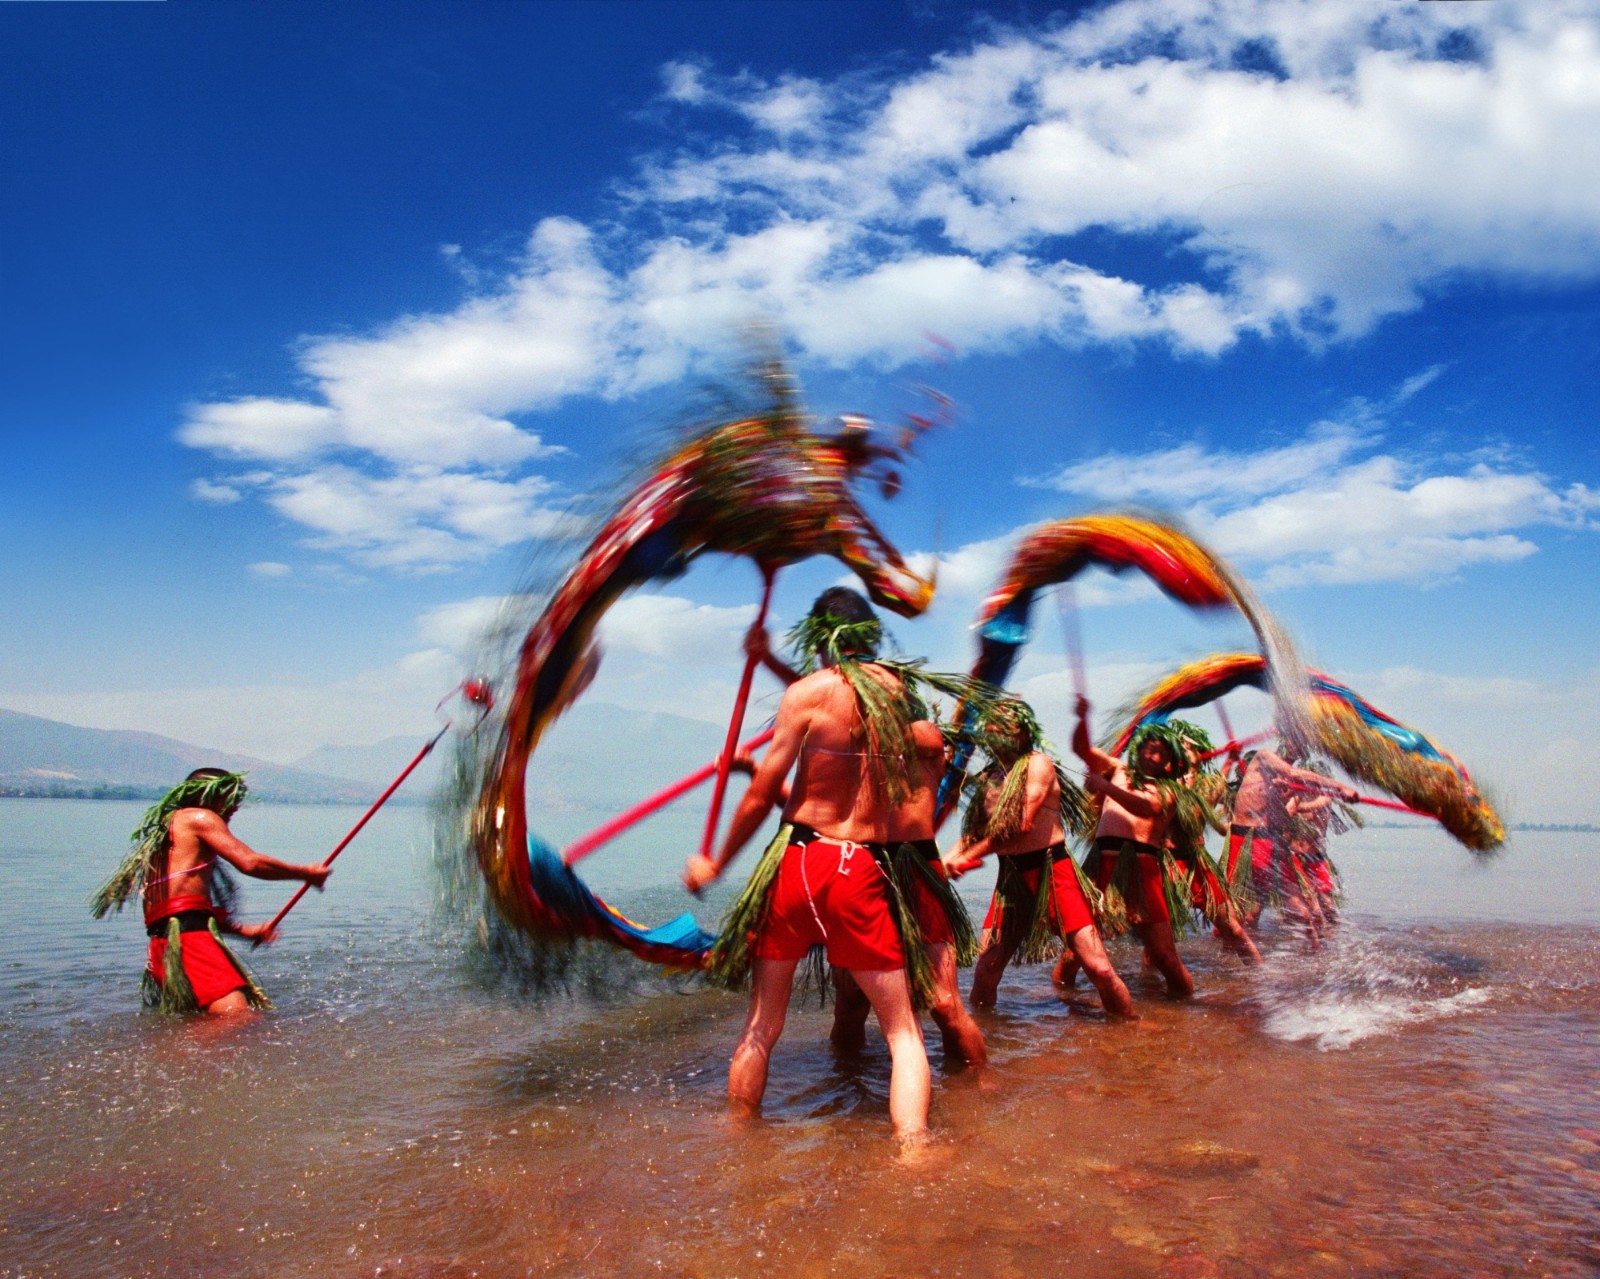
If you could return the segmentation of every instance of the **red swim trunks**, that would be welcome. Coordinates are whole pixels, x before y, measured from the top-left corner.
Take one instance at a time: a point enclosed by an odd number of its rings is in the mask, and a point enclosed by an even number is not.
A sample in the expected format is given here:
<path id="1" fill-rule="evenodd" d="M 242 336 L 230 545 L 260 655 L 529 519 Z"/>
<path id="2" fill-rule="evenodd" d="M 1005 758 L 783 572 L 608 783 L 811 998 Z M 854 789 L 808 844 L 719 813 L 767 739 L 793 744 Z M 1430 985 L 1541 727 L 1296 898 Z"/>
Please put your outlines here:
<path id="1" fill-rule="evenodd" d="M 234 991 L 247 988 L 247 982 L 227 953 L 206 928 L 182 931 L 180 935 L 180 962 L 200 1008 L 204 1009 Z M 150 974 L 158 986 L 163 985 L 167 944 L 166 934 L 150 938 L 147 966 Z"/>
<path id="2" fill-rule="evenodd" d="M 1203 912 L 1211 908 L 1213 904 L 1227 900 L 1227 895 L 1216 874 L 1206 865 L 1197 862 L 1193 868 L 1191 879 L 1191 899 L 1196 909 Z"/>
<path id="3" fill-rule="evenodd" d="M 953 944 L 955 939 L 949 916 L 943 903 L 923 874 L 916 872 L 908 876 L 912 906 L 923 942 L 927 945 L 940 945 Z M 929 865 L 928 869 L 941 878 L 945 877 L 937 845 L 933 839 L 908 842 Z"/>
<path id="4" fill-rule="evenodd" d="M 755 958 L 788 961 L 802 959 L 813 944 L 824 945 L 829 963 L 848 970 L 886 970 L 904 967 L 904 949 L 893 919 L 886 873 L 878 857 L 886 855 L 882 847 L 834 840 L 797 828 L 794 839 L 805 838 L 807 842 L 792 842 L 787 846 L 752 953 Z"/>
<path id="5" fill-rule="evenodd" d="M 1251 881 L 1256 896 L 1262 903 L 1275 897 L 1273 880 L 1274 842 L 1267 833 L 1258 828 L 1232 825 L 1230 829 L 1228 852 L 1228 873 L 1231 881 L 1237 882 L 1237 868 L 1245 841 L 1250 843 Z"/>
<path id="6" fill-rule="evenodd" d="M 1099 837 L 1094 844 L 1099 855 L 1095 862 L 1095 883 L 1104 892 L 1111 886 L 1120 855 L 1127 847 L 1137 850 L 1137 891 L 1142 900 L 1129 900 L 1130 918 L 1137 916 L 1134 922 L 1145 923 L 1170 922 L 1171 917 L 1166 902 L 1160 852 L 1151 845 L 1120 837 Z"/>
<path id="7" fill-rule="evenodd" d="M 1076 870 L 1062 843 L 1047 848 L 1000 856 L 996 889 L 983 927 L 993 929 L 997 913 L 1004 926 L 1003 939 L 1019 943 L 1033 925 L 1042 877 L 1048 864 L 1050 876 L 1050 924 L 1058 936 L 1067 937 L 1094 923 L 1093 914 L 1079 884 Z"/>

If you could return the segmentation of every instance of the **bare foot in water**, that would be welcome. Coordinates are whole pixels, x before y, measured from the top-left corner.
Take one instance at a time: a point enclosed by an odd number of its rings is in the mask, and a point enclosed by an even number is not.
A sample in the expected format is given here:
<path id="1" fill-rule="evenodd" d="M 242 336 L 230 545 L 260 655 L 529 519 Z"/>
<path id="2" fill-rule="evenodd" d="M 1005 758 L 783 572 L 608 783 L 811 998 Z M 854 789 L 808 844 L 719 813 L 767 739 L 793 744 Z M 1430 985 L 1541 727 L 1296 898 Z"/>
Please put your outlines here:
<path id="1" fill-rule="evenodd" d="M 923 1130 L 898 1137 L 895 1163 L 901 1168 L 918 1171 L 927 1171 L 943 1165 L 951 1159 L 954 1153 L 954 1146 L 948 1142 L 937 1141 L 929 1130 Z"/>

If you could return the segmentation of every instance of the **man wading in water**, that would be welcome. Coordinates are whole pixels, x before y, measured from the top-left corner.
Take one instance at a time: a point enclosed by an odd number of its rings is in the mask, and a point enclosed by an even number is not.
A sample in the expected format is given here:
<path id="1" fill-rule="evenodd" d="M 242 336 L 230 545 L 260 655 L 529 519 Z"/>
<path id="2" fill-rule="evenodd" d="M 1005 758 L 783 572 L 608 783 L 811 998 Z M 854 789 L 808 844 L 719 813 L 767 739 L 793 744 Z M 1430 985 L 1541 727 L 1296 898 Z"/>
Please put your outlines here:
<path id="1" fill-rule="evenodd" d="M 1067 851 L 1062 816 L 1062 787 L 1055 760 L 1038 746 L 1037 725 L 1030 710 L 1020 702 L 1002 703 L 987 743 L 994 762 L 969 804 L 978 806 L 968 824 L 977 837 L 966 836 L 945 861 L 952 875 L 965 874 L 991 853 L 998 858 L 999 870 L 994 905 L 998 924 L 975 966 L 971 998 L 975 1008 L 994 1008 L 999 982 L 1009 962 L 1030 938 L 1058 937 L 1070 955 L 1085 968 L 1108 1014 L 1137 1020 L 1128 990 L 1111 965 L 1075 865 Z"/>
<path id="2" fill-rule="evenodd" d="M 831 633 L 823 668 L 790 684 L 779 705 L 772 742 L 732 818 L 728 834 L 714 858 L 694 854 L 685 868 L 684 883 L 696 894 L 715 881 L 768 816 L 792 767 L 796 776 L 782 814 L 784 842 L 774 877 L 758 890 L 761 900 L 748 914 L 754 925 L 747 940 L 753 957 L 751 1000 L 746 1022 L 729 1066 L 729 1107 L 740 1116 L 758 1113 L 764 1093 L 771 1051 L 783 1031 L 795 969 L 814 944 L 823 945 L 830 963 L 849 972 L 876 1013 L 891 1052 L 890 1116 L 901 1141 L 920 1138 L 926 1131 L 931 1086 L 929 1066 L 905 968 L 906 952 L 895 921 L 888 870 L 892 779 L 915 775 L 919 737 L 916 724 L 886 727 L 886 708 L 904 702 L 901 678 L 873 662 L 881 629 L 866 599 L 844 587 L 819 595 L 809 619 Z"/>
<path id="3" fill-rule="evenodd" d="M 1193 981 L 1177 952 L 1161 863 L 1173 802 L 1160 783 L 1176 781 L 1180 775 L 1179 745 L 1147 727 L 1136 734 L 1127 751 L 1131 768 L 1091 744 L 1088 725 L 1089 701 L 1080 695 L 1077 702 L 1078 721 L 1072 739 L 1073 750 L 1086 766 L 1085 788 L 1105 797 L 1090 858 L 1096 883 L 1109 897 L 1114 888 L 1126 903 L 1127 919 L 1143 942 L 1151 962 L 1164 977 L 1170 997 L 1187 998 L 1193 995 Z"/>
<path id="4" fill-rule="evenodd" d="M 135 849 L 91 901 L 96 918 L 122 906 L 136 890 L 144 897 L 144 919 L 150 939 L 143 989 L 146 1003 L 168 1012 L 240 1013 L 271 1004 L 221 939 L 225 932 L 262 945 L 275 939 L 267 924 L 241 925 L 231 917 L 235 887 L 220 860 L 249 876 L 265 880 L 298 880 L 321 889 L 329 873 L 327 865 L 294 866 L 254 851 L 231 833 L 228 823 L 247 791 L 242 775 L 205 767 L 192 773 L 149 810 L 134 836 Z"/>

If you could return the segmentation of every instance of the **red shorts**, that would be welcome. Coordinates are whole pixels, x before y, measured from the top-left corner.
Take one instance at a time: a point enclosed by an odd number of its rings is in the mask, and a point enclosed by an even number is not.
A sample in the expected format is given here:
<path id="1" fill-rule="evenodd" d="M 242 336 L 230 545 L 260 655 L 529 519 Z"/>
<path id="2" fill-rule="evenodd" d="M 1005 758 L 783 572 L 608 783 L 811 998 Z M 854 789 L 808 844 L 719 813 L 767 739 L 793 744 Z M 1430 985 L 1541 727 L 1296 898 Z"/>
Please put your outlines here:
<path id="1" fill-rule="evenodd" d="M 1313 888 L 1321 894 L 1332 895 L 1337 891 L 1328 862 L 1324 859 L 1303 864 L 1304 871 Z"/>
<path id="2" fill-rule="evenodd" d="M 908 875 L 911 903 L 923 942 L 927 945 L 939 945 L 954 944 L 954 934 L 944 904 L 920 870 Z M 930 869 L 941 878 L 945 876 L 936 845 L 932 840 L 922 841 L 908 841 L 930 864 Z"/>
<path id="3" fill-rule="evenodd" d="M 1214 872 L 1208 866 L 1196 863 L 1193 871 L 1191 897 L 1196 909 L 1204 911 L 1214 902 L 1227 900 L 1227 895 Z"/>
<path id="4" fill-rule="evenodd" d="M 889 970 L 904 966 L 904 949 L 894 922 L 886 873 L 869 846 L 817 837 L 805 844 L 788 845 L 751 953 L 758 959 L 797 961 L 816 943 L 824 946 L 829 964 L 849 970 Z"/>
<path id="5" fill-rule="evenodd" d="M 1170 913 L 1167 907 L 1160 856 L 1158 852 L 1138 851 L 1137 856 L 1137 876 L 1143 900 L 1139 902 L 1128 902 L 1129 906 L 1137 910 L 1142 923 L 1170 922 Z M 1096 867 L 1095 881 L 1103 893 L 1111 885 L 1121 850 L 1121 840 L 1118 847 L 1103 848 Z M 1151 846 L 1139 844 L 1141 850 Z"/>
<path id="6" fill-rule="evenodd" d="M 200 1008 L 204 1009 L 234 991 L 246 988 L 247 982 L 227 953 L 208 930 L 184 931 L 180 935 L 180 962 Z M 167 943 L 165 934 L 149 939 L 148 969 L 158 986 L 163 984 Z"/>
<path id="7" fill-rule="evenodd" d="M 1063 847 L 1058 845 L 1045 849 L 997 857 L 1000 873 L 984 926 L 987 930 L 995 927 L 997 915 L 1004 921 L 1008 933 L 1014 928 L 1031 928 L 1045 865 L 1049 860 L 1051 878 L 1050 923 L 1059 936 L 1068 937 L 1083 928 L 1094 925 L 1093 914 L 1080 886 L 1074 865 Z"/>
<path id="8" fill-rule="evenodd" d="M 1269 873 L 1271 867 L 1273 846 L 1272 840 L 1257 828 L 1243 828 L 1248 830 L 1251 849 L 1251 865 L 1253 874 L 1263 876 Z M 1246 836 L 1239 827 L 1232 827 L 1229 836 L 1227 869 L 1230 880 L 1237 879 L 1237 864 Z"/>

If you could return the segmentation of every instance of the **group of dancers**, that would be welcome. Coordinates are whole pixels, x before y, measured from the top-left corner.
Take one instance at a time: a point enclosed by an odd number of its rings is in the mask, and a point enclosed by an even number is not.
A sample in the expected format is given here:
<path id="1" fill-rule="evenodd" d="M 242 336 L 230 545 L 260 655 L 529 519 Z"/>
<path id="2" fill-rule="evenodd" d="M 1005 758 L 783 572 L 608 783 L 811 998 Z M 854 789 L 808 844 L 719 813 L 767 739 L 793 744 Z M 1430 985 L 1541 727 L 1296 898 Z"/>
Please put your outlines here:
<path id="1" fill-rule="evenodd" d="M 1122 759 L 1091 742 L 1088 700 L 1080 696 L 1071 745 L 1085 772 L 1081 787 L 1053 755 L 1028 704 L 1002 691 L 880 655 L 881 626 L 863 596 L 840 586 L 822 593 L 793 637 L 801 671 L 778 660 L 759 626 L 746 641 L 749 651 L 787 682 L 768 751 L 757 765 L 718 850 L 688 859 L 685 886 L 697 894 L 723 874 L 777 806 L 781 825 L 724 922 L 709 965 L 714 978 L 751 987 L 749 1011 L 730 1065 L 728 1092 L 735 1113 L 759 1111 L 771 1054 L 783 1030 L 796 972 L 809 955 L 825 956 L 836 994 L 833 1043 L 846 1052 L 862 1045 L 868 1010 L 876 1013 L 891 1056 L 890 1115 L 898 1137 L 911 1142 L 926 1131 L 931 1078 L 916 1009 L 926 1007 L 942 1034 L 947 1058 L 983 1063 L 984 1037 L 962 1000 L 956 970 L 975 959 L 972 1005 L 989 1008 L 1010 961 L 1055 959 L 1054 979 L 1069 987 L 1081 968 L 1112 1017 L 1137 1018 L 1132 996 L 1108 957 L 1104 938 L 1132 930 L 1173 997 L 1192 995 L 1194 985 L 1175 944 L 1193 914 L 1210 922 L 1222 944 L 1248 962 L 1261 962 L 1250 932 L 1265 904 L 1278 903 L 1314 946 L 1333 913 L 1336 884 L 1324 844 L 1335 814 L 1358 798 L 1353 788 L 1273 752 L 1233 753 L 1226 769 L 1203 729 L 1181 720 L 1147 724 L 1134 734 Z M 978 938 L 951 883 L 993 856 L 1000 866 L 991 904 Z M 957 789 L 966 797 L 960 839 L 942 856 L 934 834 Z M 961 709 L 941 727 L 924 696 L 931 689 L 958 695 Z M 1205 852 L 1207 828 L 1229 834 L 1224 862 Z M 950 786 L 951 761 L 972 753 L 979 763 Z M 1068 850 L 1069 840 L 1088 845 L 1082 866 Z"/>
<path id="2" fill-rule="evenodd" d="M 876 1013 L 891 1056 L 890 1114 L 897 1135 L 911 1141 L 926 1131 L 931 1081 L 918 1010 L 934 1018 L 949 1061 L 980 1065 L 988 1057 L 984 1037 L 962 998 L 957 970 L 972 964 L 971 1005 L 990 1008 L 1009 963 L 1053 961 L 1055 983 L 1069 989 L 1082 971 L 1113 1018 L 1137 1019 L 1133 998 L 1108 956 L 1105 939 L 1131 930 L 1172 997 L 1188 997 L 1194 985 L 1175 944 L 1196 916 L 1211 924 L 1221 944 L 1247 962 L 1261 962 L 1251 933 L 1264 906 L 1275 903 L 1314 946 L 1333 918 L 1338 885 L 1326 852 L 1326 834 L 1352 818 L 1353 789 L 1274 751 L 1217 750 L 1201 728 L 1177 718 L 1143 725 L 1119 758 L 1091 741 L 1088 700 L 1080 696 L 1070 749 L 1084 767 L 1081 786 L 1052 752 L 1028 703 L 991 686 L 882 655 L 882 627 L 867 599 L 846 587 L 825 590 L 791 636 L 799 670 L 780 659 L 760 624 L 746 637 L 747 652 L 787 683 L 764 757 L 738 761 L 752 777 L 716 853 L 690 857 L 683 880 L 697 894 L 717 879 L 778 807 L 781 823 L 705 958 L 713 981 L 750 988 L 750 1008 L 728 1072 L 729 1103 L 739 1114 L 758 1112 L 798 968 L 810 957 L 836 996 L 832 1043 L 844 1053 L 864 1045 L 868 1013 Z M 201 768 L 146 813 L 128 857 L 92 901 L 97 916 L 140 896 L 149 939 L 144 985 L 146 1001 L 167 1011 L 230 1014 L 269 1006 L 265 995 L 224 939 L 231 934 L 257 945 L 274 939 L 270 927 L 236 920 L 230 871 L 322 887 L 330 867 L 284 863 L 244 845 L 227 826 L 247 790 L 240 774 Z M 975 929 L 952 883 L 994 857 L 998 878 L 981 931 Z M 942 854 L 935 838 L 943 816 L 964 801 L 960 837 Z M 957 713 L 941 724 L 931 694 L 957 699 Z M 1221 861 L 1205 849 L 1208 830 L 1228 833 Z M 1074 841 L 1087 849 L 1081 864 L 1068 849 Z"/>

